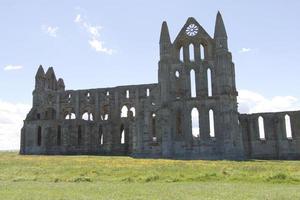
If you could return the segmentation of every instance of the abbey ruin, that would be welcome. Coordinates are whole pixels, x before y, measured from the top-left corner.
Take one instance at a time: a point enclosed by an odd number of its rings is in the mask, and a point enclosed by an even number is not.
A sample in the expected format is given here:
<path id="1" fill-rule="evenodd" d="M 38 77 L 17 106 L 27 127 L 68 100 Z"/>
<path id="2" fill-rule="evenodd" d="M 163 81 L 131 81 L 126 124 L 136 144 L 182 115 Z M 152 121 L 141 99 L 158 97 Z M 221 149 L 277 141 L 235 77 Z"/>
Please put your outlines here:
<path id="1" fill-rule="evenodd" d="M 158 66 L 158 83 L 83 90 L 65 90 L 64 82 L 61 78 L 57 80 L 52 66 L 45 73 L 43 67 L 39 67 L 35 79 L 35 88 L 33 92 L 33 106 L 24 121 L 24 125 L 21 131 L 21 154 L 64 154 L 123 155 L 138 157 L 187 159 L 224 159 L 239 160 L 256 158 L 261 159 L 300 159 L 300 111 L 272 113 L 242 114 L 238 113 L 237 93 L 235 79 L 235 66 L 228 48 L 226 31 L 220 12 L 216 19 L 214 37 L 210 36 L 194 18 L 189 18 L 173 42 L 170 38 L 167 23 L 163 22 L 159 41 L 160 51 L 160 58 Z"/>

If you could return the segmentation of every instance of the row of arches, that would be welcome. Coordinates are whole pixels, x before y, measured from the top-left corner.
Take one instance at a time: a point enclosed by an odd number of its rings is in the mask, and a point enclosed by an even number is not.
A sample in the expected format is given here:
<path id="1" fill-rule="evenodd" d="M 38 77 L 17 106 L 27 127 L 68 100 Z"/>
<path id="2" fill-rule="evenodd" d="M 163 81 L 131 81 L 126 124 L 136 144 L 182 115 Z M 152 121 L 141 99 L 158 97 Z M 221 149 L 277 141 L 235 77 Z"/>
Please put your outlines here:
<path id="1" fill-rule="evenodd" d="M 188 48 L 182 47 L 180 47 L 179 52 L 179 60 L 183 62 L 190 61 L 188 62 L 193 62 L 199 60 L 204 60 L 206 56 L 205 53 L 205 49 L 203 44 L 198 45 L 194 45 L 192 42 L 191 44 L 189 44 Z"/>
<path id="2" fill-rule="evenodd" d="M 128 108 L 125 104 L 121 109 L 120 116 L 122 118 L 127 118 L 129 113 L 131 113 L 134 118 L 136 114 L 135 107 L 131 107 L 129 110 Z M 81 119 L 88 121 L 94 121 L 94 118 L 93 113 L 89 112 L 84 112 L 81 117 Z M 76 114 L 72 112 L 65 114 L 65 119 L 69 120 L 74 119 L 76 119 Z M 101 120 L 107 120 L 109 115 L 107 114 L 105 114 L 100 116 Z"/>
<path id="3" fill-rule="evenodd" d="M 284 117 L 285 123 L 285 135 L 287 139 L 291 139 L 293 138 L 292 133 L 292 129 L 290 116 L 287 113 Z M 264 119 L 262 116 L 259 116 L 258 119 L 259 138 L 261 140 L 266 140 L 265 126 Z"/>
<path id="4" fill-rule="evenodd" d="M 84 95 L 86 101 L 89 102 L 91 101 L 92 97 L 91 98 L 91 94 L 90 92 L 86 92 Z M 66 99 L 68 103 L 71 103 L 73 97 L 72 93 L 67 93 L 67 99 Z M 126 90 L 125 91 L 125 98 L 128 99 L 130 98 L 131 94 L 130 95 L 130 90 L 128 89 Z M 145 93 L 147 98 L 148 97 L 150 96 L 150 88 L 146 88 Z M 105 94 L 106 97 L 110 96 L 110 92 L 108 91 L 106 91 Z"/>
<path id="5" fill-rule="evenodd" d="M 89 112 L 86 112 L 82 114 L 81 119 L 88 121 L 94 121 L 94 117 L 93 113 Z M 71 113 L 67 113 L 65 116 L 65 119 L 68 120 L 77 119 L 76 114 L 72 112 Z M 108 120 L 109 116 L 108 114 L 104 114 L 100 116 L 100 118 L 103 122 L 104 121 Z"/>
<path id="6" fill-rule="evenodd" d="M 200 122 L 199 112 L 197 108 L 195 106 L 191 111 L 191 117 L 192 133 L 193 137 L 198 138 L 200 138 L 201 130 L 199 122 Z M 208 115 L 209 113 L 209 136 L 212 138 L 216 137 L 215 136 L 215 128 L 214 111 L 211 109 L 210 108 Z"/>
<path id="7" fill-rule="evenodd" d="M 192 69 L 190 71 L 190 89 L 191 97 L 193 98 L 197 97 L 197 84 L 195 71 L 196 70 Z M 211 70 L 209 67 L 207 70 L 206 76 L 207 74 L 207 91 L 208 97 L 211 97 L 213 92 L 212 87 L 212 75 Z"/>

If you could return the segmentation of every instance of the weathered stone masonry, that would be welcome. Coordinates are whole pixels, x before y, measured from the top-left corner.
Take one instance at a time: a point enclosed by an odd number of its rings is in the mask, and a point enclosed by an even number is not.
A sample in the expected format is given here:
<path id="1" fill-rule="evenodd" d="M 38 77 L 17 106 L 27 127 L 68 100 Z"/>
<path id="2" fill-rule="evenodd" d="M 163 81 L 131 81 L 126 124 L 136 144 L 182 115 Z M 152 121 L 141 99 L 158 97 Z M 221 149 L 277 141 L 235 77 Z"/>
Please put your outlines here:
<path id="1" fill-rule="evenodd" d="M 267 113 L 247 115 L 237 113 L 237 99 L 238 93 L 236 89 L 234 65 L 231 54 L 228 49 L 226 31 L 220 12 L 216 19 L 214 38 L 209 35 L 194 18 L 189 18 L 174 41 L 170 39 L 167 23 L 163 21 L 160 38 L 160 58 L 158 69 L 158 83 L 152 84 L 124 86 L 108 88 L 81 90 L 66 90 L 63 79 L 57 79 L 52 67 L 45 72 L 41 65 L 35 77 L 35 88 L 33 92 L 33 107 L 24 121 L 24 125 L 21 131 L 21 154 L 86 154 L 109 155 L 128 155 L 136 157 L 157 157 L 187 159 L 232 159 L 237 160 L 251 158 L 274 159 L 300 159 L 300 112 Z"/>

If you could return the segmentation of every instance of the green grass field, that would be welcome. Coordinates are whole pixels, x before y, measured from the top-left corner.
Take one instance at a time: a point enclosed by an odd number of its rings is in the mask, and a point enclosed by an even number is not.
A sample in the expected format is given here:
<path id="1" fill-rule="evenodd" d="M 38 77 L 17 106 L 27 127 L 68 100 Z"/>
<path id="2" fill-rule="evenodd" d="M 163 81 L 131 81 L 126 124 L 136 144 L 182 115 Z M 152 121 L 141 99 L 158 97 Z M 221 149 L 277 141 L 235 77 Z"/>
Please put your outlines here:
<path id="1" fill-rule="evenodd" d="M 246 199 L 300 199 L 300 161 L 247 161 L 243 162 L 225 161 L 192 161 L 140 159 L 135 159 L 124 157 L 80 156 L 21 156 L 14 152 L 0 152 L 0 199 L 22 199 L 27 200 L 52 199 L 82 199 L 86 200 L 93 199 L 135 199 L 139 200 L 158 199 L 223 199 L 237 200 Z"/>

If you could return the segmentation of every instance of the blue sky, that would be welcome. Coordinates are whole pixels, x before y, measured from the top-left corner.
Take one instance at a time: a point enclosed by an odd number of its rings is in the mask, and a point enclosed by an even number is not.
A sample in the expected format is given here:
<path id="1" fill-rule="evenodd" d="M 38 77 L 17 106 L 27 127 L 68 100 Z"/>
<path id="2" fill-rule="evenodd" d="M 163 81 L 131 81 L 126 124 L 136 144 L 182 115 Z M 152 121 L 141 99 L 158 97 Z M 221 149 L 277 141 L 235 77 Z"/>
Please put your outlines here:
<path id="1" fill-rule="evenodd" d="M 161 24 L 166 19 L 173 41 L 188 17 L 192 16 L 206 29 L 209 34 L 213 36 L 215 19 L 218 9 L 222 13 L 229 40 L 229 48 L 233 55 L 233 60 L 236 66 L 236 74 L 237 86 L 242 96 L 241 102 L 248 105 L 247 111 L 263 111 L 264 107 L 271 105 L 270 111 L 276 110 L 298 108 L 300 96 L 299 87 L 300 64 L 297 62 L 300 54 L 300 43 L 299 39 L 300 31 L 300 1 L 292 0 L 266 0 L 262 1 L 256 0 L 247 1 L 225 0 L 164 1 L 160 0 L 144 1 L 133 0 L 121 1 L 112 0 L 108 1 L 70 1 L 55 1 L 51 0 L 29 1 L 1 0 L 0 5 L 0 22 L 1 26 L 0 37 L 0 107 L 4 105 L 6 110 L 17 109 L 13 115 L 19 116 L 20 122 L 26 113 L 32 100 L 32 91 L 34 87 L 34 77 L 39 64 L 45 67 L 53 66 L 57 76 L 63 78 L 68 89 L 98 88 L 111 86 L 157 82 L 157 65 L 159 57 L 159 39 Z M 0 111 L 0 147 L 1 145 L 1 130 L 3 135 L 5 131 L 2 119 L 8 118 Z"/>

